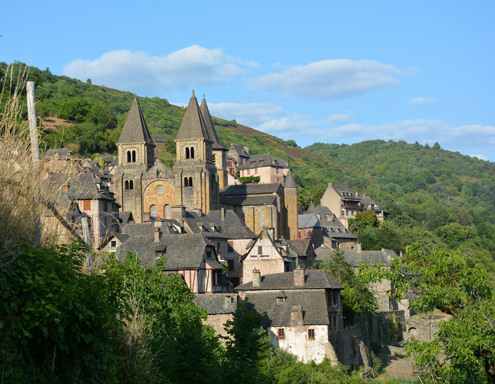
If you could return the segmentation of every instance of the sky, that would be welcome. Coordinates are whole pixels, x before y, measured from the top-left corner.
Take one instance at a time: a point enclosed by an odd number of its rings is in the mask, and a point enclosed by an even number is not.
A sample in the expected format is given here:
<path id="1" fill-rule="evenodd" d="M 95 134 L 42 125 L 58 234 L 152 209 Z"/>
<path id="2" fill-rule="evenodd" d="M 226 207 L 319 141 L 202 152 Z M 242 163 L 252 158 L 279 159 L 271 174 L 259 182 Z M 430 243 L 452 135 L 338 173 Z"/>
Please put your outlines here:
<path id="1" fill-rule="evenodd" d="M 379 139 L 432 145 L 437 142 L 445 149 L 495 162 L 495 21 L 495 1 L 310 1 L 187 1 L 49 1 L 26 0 L 3 3 L 0 27 L 0 62 L 20 61 L 58 75 L 63 75 L 147 97 L 163 97 L 173 104 L 186 106 L 194 89 L 199 102 L 204 94 L 212 115 L 237 122 L 284 139 L 294 139 L 301 148 L 316 142 L 343 144 Z"/>

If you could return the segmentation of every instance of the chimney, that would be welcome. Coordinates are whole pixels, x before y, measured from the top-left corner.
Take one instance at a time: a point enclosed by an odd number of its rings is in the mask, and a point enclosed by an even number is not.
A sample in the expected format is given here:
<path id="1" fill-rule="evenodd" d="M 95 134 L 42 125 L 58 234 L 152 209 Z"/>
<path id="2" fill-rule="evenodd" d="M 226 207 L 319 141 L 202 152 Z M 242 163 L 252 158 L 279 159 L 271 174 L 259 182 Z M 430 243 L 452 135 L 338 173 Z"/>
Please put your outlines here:
<path id="1" fill-rule="evenodd" d="M 161 232 L 161 223 L 160 221 L 160 226 L 156 226 L 157 222 L 155 222 L 154 240 L 155 243 L 159 243 L 160 242 Z"/>
<path id="2" fill-rule="evenodd" d="M 225 208 L 221 208 L 220 212 L 220 216 L 222 223 L 225 219 Z"/>
<path id="3" fill-rule="evenodd" d="M 185 206 L 179 205 L 177 206 L 175 206 L 171 207 L 172 219 L 176 220 L 180 222 L 184 217 L 185 215 Z"/>
<path id="4" fill-rule="evenodd" d="M 255 268 L 252 272 L 252 284 L 253 288 L 259 288 L 261 285 L 261 275 L 259 270 Z"/>
<path id="5" fill-rule="evenodd" d="M 305 279 L 305 270 L 300 268 L 298 268 L 293 270 L 294 284 L 294 286 L 299 287 L 304 287 Z"/>
<path id="6" fill-rule="evenodd" d="M 290 324 L 292 326 L 302 326 L 303 324 L 303 311 L 302 306 L 293 306 L 291 311 Z"/>

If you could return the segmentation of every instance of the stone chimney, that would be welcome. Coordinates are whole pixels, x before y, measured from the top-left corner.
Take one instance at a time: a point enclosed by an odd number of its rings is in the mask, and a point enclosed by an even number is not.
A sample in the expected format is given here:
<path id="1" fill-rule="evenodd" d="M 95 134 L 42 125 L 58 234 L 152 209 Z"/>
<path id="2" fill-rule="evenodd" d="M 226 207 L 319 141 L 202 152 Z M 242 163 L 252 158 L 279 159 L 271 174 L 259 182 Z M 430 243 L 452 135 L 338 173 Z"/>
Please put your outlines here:
<path id="1" fill-rule="evenodd" d="M 261 274 L 259 270 L 255 268 L 252 272 L 252 284 L 253 288 L 259 288 L 261 285 Z"/>
<path id="2" fill-rule="evenodd" d="M 291 311 L 290 324 L 292 326 L 300 326 L 304 325 L 303 320 L 303 310 L 302 306 L 293 306 Z"/>
<path id="3" fill-rule="evenodd" d="M 300 268 L 298 268 L 293 270 L 294 284 L 294 286 L 299 287 L 304 287 L 305 279 L 305 270 Z"/>
<path id="4" fill-rule="evenodd" d="M 155 243 L 159 243 L 160 242 L 161 232 L 161 228 L 162 222 L 160 221 L 155 221 L 154 241 Z"/>

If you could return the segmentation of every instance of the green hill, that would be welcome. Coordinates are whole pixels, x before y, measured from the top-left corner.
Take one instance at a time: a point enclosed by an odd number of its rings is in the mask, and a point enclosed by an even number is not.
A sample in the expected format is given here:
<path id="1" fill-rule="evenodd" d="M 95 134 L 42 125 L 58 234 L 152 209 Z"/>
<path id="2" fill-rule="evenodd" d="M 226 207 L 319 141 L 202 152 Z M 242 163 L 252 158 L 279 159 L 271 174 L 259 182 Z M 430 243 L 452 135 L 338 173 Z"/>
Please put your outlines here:
<path id="1" fill-rule="evenodd" d="M 369 141 L 351 145 L 322 144 L 316 143 L 304 149 L 297 146 L 293 140 L 286 141 L 231 121 L 213 117 L 220 141 L 228 148 L 233 143 L 249 146 L 252 154 L 266 153 L 289 162 L 299 189 L 299 204 L 304 207 L 312 200 L 317 204 L 328 183 L 344 184 L 360 194 L 367 193 L 390 213 L 390 220 L 378 228 L 371 228 L 358 235 L 367 249 L 386 247 L 399 251 L 412 241 L 419 241 L 427 246 L 438 245 L 467 252 L 476 260 L 488 267 L 492 277 L 495 277 L 495 164 L 441 149 L 438 143 L 431 147 L 401 142 Z M 115 154 L 117 140 L 134 96 L 129 92 L 123 92 L 52 74 L 48 71 L 30 67 L 29 79 L 36 82 L 36 106 L 42 132 L 43 149 L 65 146 L 81 156 L 91 156 L 97 153 Z M 185 109 L 170 104 L 165 98 L 138 98 L 152 134 L 170 135 L 167 147 L 171 151 L 160 156 L 170 166 L 174 159 L 174 140 Z M 9 86 L 11 78 L 15 79 L 25 66 L 21 63 L 10 66 L 0 62 L 0 79 L 4 80 L 5 92 L 0 100 L 1 111 L 9 93 L 16 91 Z"/>

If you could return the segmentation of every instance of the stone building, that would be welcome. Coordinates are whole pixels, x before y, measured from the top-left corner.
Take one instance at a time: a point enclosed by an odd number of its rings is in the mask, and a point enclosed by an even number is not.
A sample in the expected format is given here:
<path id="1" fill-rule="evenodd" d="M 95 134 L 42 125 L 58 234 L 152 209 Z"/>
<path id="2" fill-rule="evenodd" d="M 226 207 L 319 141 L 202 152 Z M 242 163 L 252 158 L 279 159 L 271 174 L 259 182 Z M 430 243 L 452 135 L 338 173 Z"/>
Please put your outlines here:
<path id="1" fill-rule="evenodd" d="M 289 167 L 287 161 L 274 159 L 270 154 L 251 155 L 239 168 L 241 177 L 256 176 L 260 178 L 259 183 L 267 184 L 276 183 L 284 184 L 284 179 L 289 171 Z"/>
<path id="2" fill-rule="evenodd" d="M 262 276 L 258 270 L 251 271 L 253 275 L 250 282 L 240 285 L 236 289 L 242 299 L 248 298 L 248 302 L 257 313 L 264 314 L 263 325 L 267 330 L 273 345 L 296 355 L 299 361 L 321 363 L 326 357 L 334 364 L 338 364 L 338 350 L 343 326 L 341 297 L 340 292 L 343 288 L 338 282 L 322 270 L 309 270 L 297 269 L 291 272 Z"/>
<path id="3" fill-rule="evenodd" d="M 120 137 L 117 143 L 118 151 L 118 164 L 114 172 L 113 187 L 117 202 L 121 207 L 121 211 L 130 211 L 137 224 L 152 218 L 173 218 L 173 207 L 182 206 L 190 210 L 198 210 L 206 213 L 219 207 L 219 186 L 218 171 L 222 175 L 226 172 L 225 168 L 218 170 L 215 163 L 219 166 L 225 165 L 225 150 L 219 147 L 217 138 L 211 134 L 193 92 L 175 141 L 177 158 L 174 166 L 171 170 L 155 159 L 154 151 L 155 147 L 137 99 L 133 101 Z M 207 112 L 206 103 L 203 99 L 205 112 Z"/>

